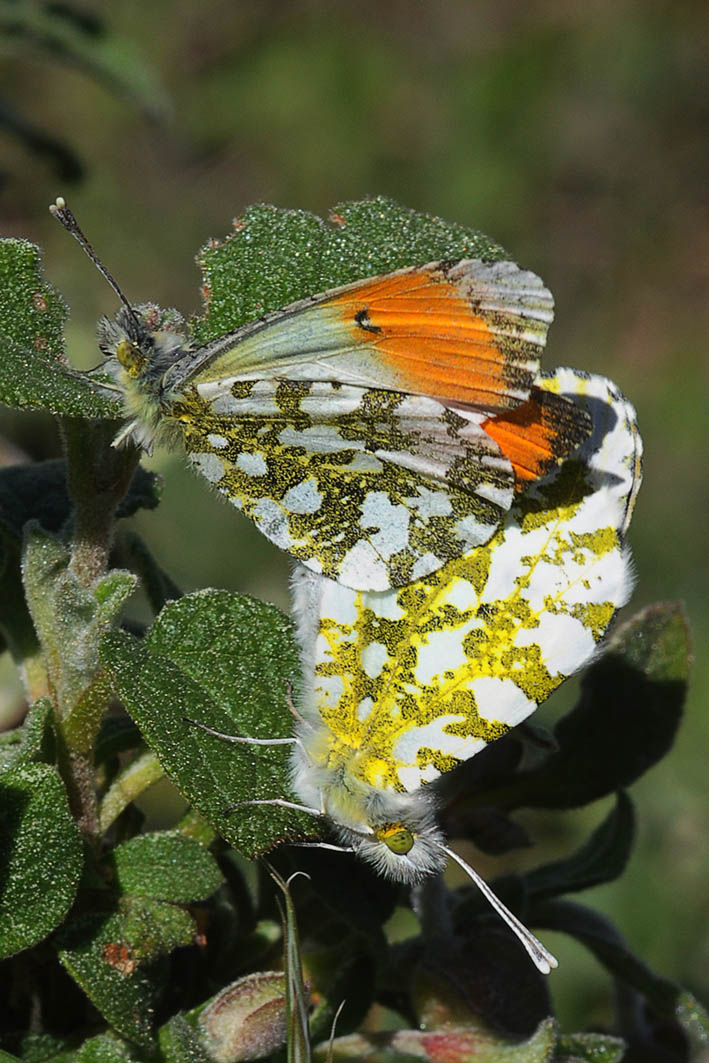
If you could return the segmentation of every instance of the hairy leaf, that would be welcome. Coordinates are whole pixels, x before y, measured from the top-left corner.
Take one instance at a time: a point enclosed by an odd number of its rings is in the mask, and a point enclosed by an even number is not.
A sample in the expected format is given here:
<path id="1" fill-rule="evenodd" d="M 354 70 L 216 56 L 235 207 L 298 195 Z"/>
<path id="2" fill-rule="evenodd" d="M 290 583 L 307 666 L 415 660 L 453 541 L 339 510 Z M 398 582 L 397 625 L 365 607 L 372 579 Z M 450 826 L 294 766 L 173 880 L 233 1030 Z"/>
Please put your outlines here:
<path id="1" fill-rule="evenodd" d="M 134 898 L 116 911 L 80 915 L 63 929 L 57 939 L 60 960 L 71 975 L 114 1029 L 125 1037 L 144 1046 L 150 1046 L 155 985 L 142 965 L 147 961 L 193 940 L 196 927 L 188 913 L 169 904 Z"/>
<path id="2" fill-rule="evenodd" d="M 471 1028 L 448 1028 L 428 1031 L 404 1030 L 383 1034 L 355 1034 L 334 1039 L 331 1057 L 328 1044 L 319 1045 L 313 1058 L 319 1063 L 332 1059 L 333 1063 L 414 1063 L 417 1059 L 435 1063 L 498 1063 L 506 1059 L 517 1063 L 552 1063 L 556 1042 L 556 1028 L 553 1019 L 546 1019 L 528 1041 L 513 1043 L 490 1032 Z"/>
<path id="3" fill-rule="evenodd" d="M 135 576 L 120 570 L 111 570 L 89 589 L 79 582 L 71 566 L 69 553 L 60 541 L 31 522 L 26 526 L 23 571 L 26 597 L 39 638 L 67 744 L 74 750 L 88 751 L 95 737 L 106 705 L 107 695 L 105 679 L 98 671 L 98 644 L 100 635 L 117 617 L 125 601 L 135 587 Z"/>
<path id="4" fill-rule="evenodd" d="M 49 764 L 54 764 L 56 760 L 56 740 L 51 702 L 47 698 L 43 698 L 33 705 L 21 725 L 11 730 L 0 733 L 0 770 L 26 762 L 39 761 Z"/>
<path id="5" fill-rule="evenodd" d="M 72 416 L 101 417 L 121 417 L 121 402 L 104 396 L 87 377 L 71 369 L 64 359 L 63 329 L 67 314 L 65 304 L 57 292 L 45 281 L 41 267 L 39 249 L 27 240 L 0 239 L 0 402 L 10 406 L 35 409 L 46 409 L 54 413 Z"/>
<path id="6" fill-rule="evenodd" d="M 261 738 L 288 737 L 292 726 L 287 697 L 290 686 L 299 682 L 299 657 L 290 622 L 274 607 L 229 592 L 203 591 L 167 604 L 142 643 L 121 632 L 105 637 L 100 655 L 117 693 L 178 788 L 230 843 L 252 858 L 285 838 L 302 836 L 304 830 L 315 830 L 314 819 L 268 805 L 249 807 L 251 800 L 289 797 L 288 746 L 262 746 L 230 742 L 204 732 L 193 720 L 227 734 Z"/>
<path id="7" fill-rule="evenodd" d="M 169 105 L 165 92 L 152 70 L 134 51 L 130 39 L 113 34 L 100 18 L 87 9 L 65 3 L 33 5 L 18 5 L 4 0 L 0 6 L 0 29 L 27 48 L 41 55 L 44 60 L 51 59 L 78 67 L 114 92 L 127 98 L 153 120 L 164 119 L 169 113 Z"/>
<path id="8" fill-rule="evenodd" d="M 130 1046 L 124 1041 L 110 1034 L 100 1034 L 84 1042 L 80 1049 L 71 1056 L 73 1063 L 139 1063 L 140 1057 L 134 1054 Z"/>
<path id="9" fill-rule="evenodd" d="M 559 1062 L 562 1063 L 562 1058 L 582 1063 L 621 1063 L 625 1052 L 625 1043 L 620 1038 L 598 1033 L 580 1033 L 560 1036 L 557 1049 Z"/>
<path id="10" fill-rule="evenodd" d="M 184 904 L 207 898 L 222 884 L 223 877 L 214 858 L 204 846 L 177 832 L 157 832 L 138 836 L 119 845 L 111 854 L 111 861 L 118 884 L 123 892 Z"/>
<path id="11" fill-rule="evenodd" d="M 535 925 L 567 933 L 583 943 L 615 977 L 631 986 L 646 998 L 652 1007 L 661 1014 L 674 1018 L 676 1008 L 679 1003 L 682 991 L 678 985 L 654 972 L 634 955 L 616 928 L 601 914 L 580 904 L 564 900 L 554 899 L 535 904 Z"/>
<path id="12" fill-rule="evenodd" d="M 202 1047 L 197 1034 L 192 1027 L 182 1015 L 175 1016 L 159 1030 L 159 1044 L 165 1063 L 214 1063 Z"/>
<path id="13" fill-rule="evenodd" d="M 77 828 L 69 813 L 64 787 L 55 770 L 47 765 L 27 763 L 10 768 L 0 775 L 0 879 L 3 902 L 0 908 L 0 955 L 7 956 L 27 948 L 41 941 L 63 921 L 74 899 L 83 865 L 82 845 Z"/>
<path id="14" fill-rule="evenodd" d="M 234 223 L 234 233 L 221 243 L 210 243 L 199 255 L 206 301 L 206 315 L 192 323 L 196 339 L 203 343 L 266 313 L 338 285 L 398 269 L 442 259 L 477 258 L 492 262 L 506 257 L 503 249 L 478 232 L 402 206 L 384 196 L 334 206 L 327 222 L 308 212 L 261 205 L 249 207 Z"/>
<path id="15" fill-rule="evenodd" d="M 0 520 L 10 534 L 19 540 L 24 526 L 29 520 L 35 519 L 46 531 L 58 532 L 71 515 L 72 505 L 67 489 L 65 461 L 51 460 L 33 464 L 11 466 L 0 470 Z M 141 508 L 152 509 L 158 505 L 160 494 L 161 480 L 155 475 L 138 466 L 127 493 L 119 506 L 117 516 L 130 517 Z"/>

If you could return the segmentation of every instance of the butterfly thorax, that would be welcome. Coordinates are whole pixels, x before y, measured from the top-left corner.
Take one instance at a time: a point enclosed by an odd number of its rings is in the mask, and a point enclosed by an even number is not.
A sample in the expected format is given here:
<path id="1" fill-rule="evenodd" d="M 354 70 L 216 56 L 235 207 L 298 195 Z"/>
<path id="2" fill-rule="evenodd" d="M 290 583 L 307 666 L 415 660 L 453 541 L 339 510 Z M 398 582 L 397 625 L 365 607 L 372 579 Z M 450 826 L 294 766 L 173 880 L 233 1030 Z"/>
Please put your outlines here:
<path id="1" fill-rule="evenodd" d="M 358 792 L 378 791 L 383 789 L 395 792 L 404 792 L 393 765 L 388 746 L 380 747 L 356 720 L 346 721 L 353 726 L 345 726 L 341 719 L 339 727 L 332 727 L 332 719 L 326 718 L 323 724 L 309 729 L 305 745 L 307 750 L 308 770 L 322 775 L 324 780 L 319 786 L 320 790 L 335 786 Z"/>

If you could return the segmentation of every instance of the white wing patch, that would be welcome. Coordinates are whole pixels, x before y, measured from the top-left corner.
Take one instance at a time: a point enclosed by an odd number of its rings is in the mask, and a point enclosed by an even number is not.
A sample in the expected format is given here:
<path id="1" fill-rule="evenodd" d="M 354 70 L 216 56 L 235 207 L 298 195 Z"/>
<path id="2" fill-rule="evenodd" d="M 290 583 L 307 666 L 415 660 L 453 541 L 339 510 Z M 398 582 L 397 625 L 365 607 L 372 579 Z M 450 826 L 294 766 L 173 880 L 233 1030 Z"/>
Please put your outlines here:
<path id="1" fill-rule="evenodd" d="M 319 793 L 329 815 L 351 829 L 366 823 L 374 801 L 386 804 L 386 795 L 410 793 L 470 756 L 529 715 L 567 677 L 591 660 L 617 609 L 627 601 L 632 585 L 628 551 L 622 539 L 640 479 L 641 446 L 633 409 L 609 381 L 563 369 L 537 382 L 542 388 L 557 391 L 586 407 L 593 418 L 593 434 L 575 457 L 520 495 L 494 538 L 408 587 L 381 593 L 356 592 L 324 578 L 299 577 L 300 595 L 308 598 L 310 641 L 305 657 L 309 671 L 301 739 L 306 751 L 295 753 L 296 781 L 308 772 L 320 780 Z"/>
<path id="2" fill-rule="evenodd" d="M 491 536 L 511 504 L 514 493 L 513 467 L 481 426 L 482 414 L 456 412 L 427 397 L 324 384 L 275 380 L 235 383 L 231 381 L 205 383 L 175 401 L 172 414 L 180 422 L 189 459 L 235 506 L 252 518 L 262 533 L 314 570 L 351 586 L 379 590 L 420 578 Z"/>

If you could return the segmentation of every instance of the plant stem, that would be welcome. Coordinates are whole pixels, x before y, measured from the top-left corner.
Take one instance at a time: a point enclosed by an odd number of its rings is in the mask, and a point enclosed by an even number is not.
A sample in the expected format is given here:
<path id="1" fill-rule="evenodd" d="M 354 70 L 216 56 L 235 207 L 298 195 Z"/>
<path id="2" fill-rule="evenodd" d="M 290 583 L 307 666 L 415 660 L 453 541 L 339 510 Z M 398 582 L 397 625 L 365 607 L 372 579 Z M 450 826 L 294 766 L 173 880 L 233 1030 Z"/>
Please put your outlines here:
<path id="1" fill-rule="evenodd" d="M 133 447 L 117 449 L 110 445 L 115 432 L 115 425 L 112 421 L 88 425 L 86 421 L 65 417 L 61 423 L 63 440 L 67 464 L 67 485 L 75 507 L 71 546 L 71 567 L 80 584 L 89 588 L 106 571 L 114 534 L 116 508 L 126 492 L 138 462 L 139 452 Z"/>
<path id="2" fill-rule="evenodd" d="M 138 757 L 119 774 L 103 798 L 99 812 L 99 829 L 102 834 L 110 827 L 127 805 L 154 783 L 164 776 L 164 772 L 154 754 L 146 752 Z"/>
<path id="3" fill-rule="evenodd" d="M 65 418 L 60 422 L 67 467 L 67 487 L 75 507 L 71 531 L 69 571 L 79 586 L 90 592 L 108 569 L 109 557 L 114 535 L 116 509 L 127 490 L 138 461 L 138 451 L 134 448 L 115 449 L 110 445 L 116 430 L 113 422 L 89 422 L 79 419 Z M 100 624 L 86 625 L 82 639 L 70 647 L 73 671 L 70 684 L 62 684 L 66 669 L 60 666 L 55 699 L 58 709 L 58 722 L 65 748 L 61 761 L 73 812 L 82 833 L 91 840 L 96 839 L 100 828 L 93 767 L 93 740 L 111 693 L 98 681 L 98 647 Z M 70 722 L 84 696 L 84 691 L 93 691 L 93 701 L 98 696 L 99 704 L 93 704 L 90 716 L 91 728 L 86 724 L 74 734 L 63 725 Z M 84 690 L 76 697 L 77 691 L 83 684 Z"/>

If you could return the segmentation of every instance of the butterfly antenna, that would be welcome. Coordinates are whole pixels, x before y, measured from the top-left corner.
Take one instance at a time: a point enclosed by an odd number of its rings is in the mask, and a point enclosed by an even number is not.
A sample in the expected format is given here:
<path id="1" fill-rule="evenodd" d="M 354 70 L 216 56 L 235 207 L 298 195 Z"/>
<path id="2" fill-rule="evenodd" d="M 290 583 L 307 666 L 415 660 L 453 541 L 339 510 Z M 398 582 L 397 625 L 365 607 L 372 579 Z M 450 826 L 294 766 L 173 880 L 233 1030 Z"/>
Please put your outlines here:
<path id="1" fill-rule="evenodd" d="M 123 305 L 128 312 L 136 327 L 138 336 L 142 330 L 134 309 L 107 268 L 99 258 L 77 222 L 75 217 L 63 197 L 59 196 L 49 208 L 50 213 L 60 222 L 67 232 L 73 236 L 116 294 Z"/>
<path id="2" fill-rule="evenodd" d="M 454 860 L 466 873 L 473 881 L 489 903 L 516 935 L 539 971 L 544 974 L 549 974 L 553 968 L 558 967 L 558 961 L 531 932 L 500 900 L 480 875 L 456 853 L 446 846 L 441 846 L 448 856 Z"/>

